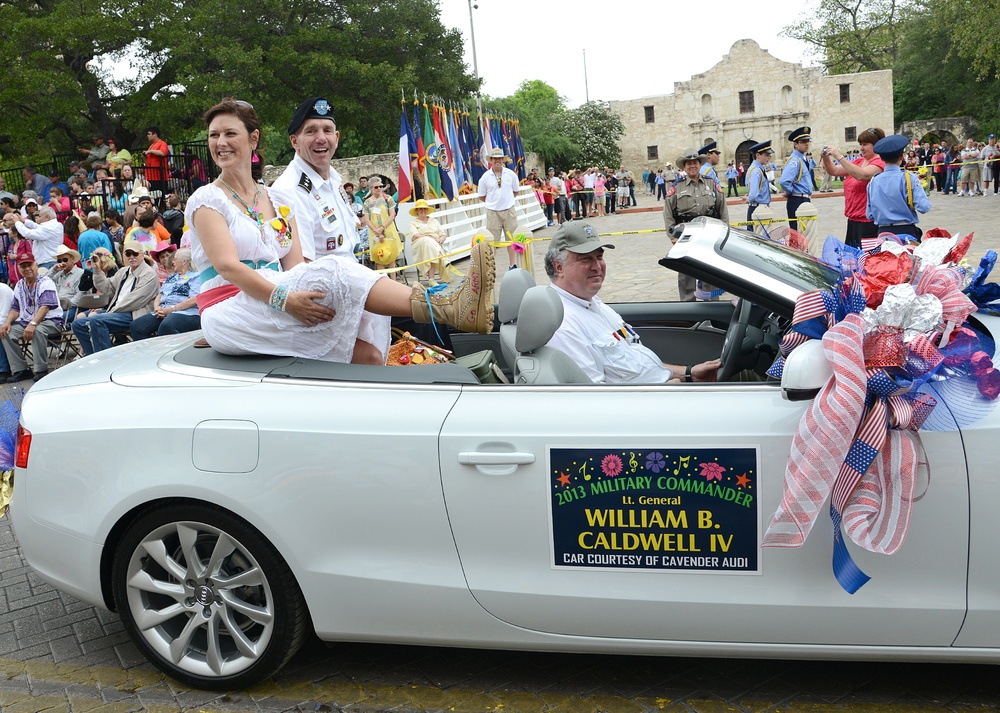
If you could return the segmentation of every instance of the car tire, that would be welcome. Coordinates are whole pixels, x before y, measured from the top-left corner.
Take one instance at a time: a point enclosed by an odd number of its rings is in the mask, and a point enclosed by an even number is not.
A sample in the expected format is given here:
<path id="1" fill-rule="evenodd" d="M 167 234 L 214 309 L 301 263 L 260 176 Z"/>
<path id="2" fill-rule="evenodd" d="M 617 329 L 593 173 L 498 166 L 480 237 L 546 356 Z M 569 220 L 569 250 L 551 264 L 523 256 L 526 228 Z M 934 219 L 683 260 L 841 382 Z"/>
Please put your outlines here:
<path id="1" fill-rule="evenodd" d="M 308 632 L 309 618 L 303 595 L 287 563 L 260 532 L 230 512 L 208 504 L 171 504 L 142 512 L 121 538 L 116 550 L 112 571 L 113 598 L 121 618 L 135 645 L 158 667 L 175 680 L 200 689 L 227 690 L 244 688 L 272 675 L 288 662 L 302 644 Z"/>

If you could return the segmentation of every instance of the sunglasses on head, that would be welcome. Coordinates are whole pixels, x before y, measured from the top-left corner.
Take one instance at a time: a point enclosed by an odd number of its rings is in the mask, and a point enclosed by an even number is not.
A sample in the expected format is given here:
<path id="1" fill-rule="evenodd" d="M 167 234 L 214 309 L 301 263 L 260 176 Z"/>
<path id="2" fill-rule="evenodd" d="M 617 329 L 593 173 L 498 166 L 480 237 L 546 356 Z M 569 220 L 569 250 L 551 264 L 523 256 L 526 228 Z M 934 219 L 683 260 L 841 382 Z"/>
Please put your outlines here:
<path id="1" fill-rule="evenodd" d="M 253 105 L 245 101 L 241 100 L 233 100 L 236 105 L 249 109 L 253 110 L 254 109 Z"/>
<path id="2" fill-rule="evenodd" d="M 140 254 L 138 252 L 130 250 L 126 250 L 123 254 L 127 257 L 136 257 Z"/>

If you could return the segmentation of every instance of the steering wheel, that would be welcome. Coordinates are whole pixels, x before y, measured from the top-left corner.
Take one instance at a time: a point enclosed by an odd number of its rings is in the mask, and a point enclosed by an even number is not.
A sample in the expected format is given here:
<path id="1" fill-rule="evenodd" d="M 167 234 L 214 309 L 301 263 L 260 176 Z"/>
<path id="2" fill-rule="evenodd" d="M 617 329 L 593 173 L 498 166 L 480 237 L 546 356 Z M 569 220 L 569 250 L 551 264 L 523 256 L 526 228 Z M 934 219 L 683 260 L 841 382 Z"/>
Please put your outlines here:
<path id="1" fill-rule="evenodd" d="M 739 366 L 748 350 L 743 347 L 751 315 L 752 303 L 742 298 L 739 298 L 725 336 L 720 358 L 722 364 L 717 374 L 717 381 L 727 381 L 736 373 L 741 370 Z"/>

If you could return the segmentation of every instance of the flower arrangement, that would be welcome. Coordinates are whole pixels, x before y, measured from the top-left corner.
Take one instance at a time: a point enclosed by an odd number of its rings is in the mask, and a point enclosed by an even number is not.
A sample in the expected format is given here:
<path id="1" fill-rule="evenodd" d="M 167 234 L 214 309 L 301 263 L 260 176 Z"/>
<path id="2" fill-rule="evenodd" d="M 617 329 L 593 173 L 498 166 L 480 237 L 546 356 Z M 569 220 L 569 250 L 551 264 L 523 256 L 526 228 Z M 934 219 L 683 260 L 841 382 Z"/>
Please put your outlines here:
<path id="1" fill-rule="evenodd" d="M 909 522 L 918 462 L 915 443 L 902 432 L 920 430 L 937 404 L 935 382 L 959 379 L 976 385 L 973 398 L 992 403 L 1000 393 L 1000 373 L 993 367 L 991 347 L 966 320 L 978 307 L 967 294 L 965 260 L 973 235 L 960 238 L 935 228 L 916 246 L 888 233 L 863 242 L 859 251 L 831 237 L 825 243 L 823 261 L 839 270 L 842 278 L 833 289 L 804 293 L 797 301 L 789 331 L 782 340 L 781 356 L 767 373 L 780 378 L 785 356 L 810 339 L 819 339 L 834 373 L 800 421 L 787 462 L 783 498 L 761 542 L 764 547 L 797 547 L 804 543 L 828 495 L 834 531 L 834 574 L 843 588 L 853 594 L 869 580 L 850 557 L 841 529 L 854 543 L 870 551 L 892 555 L 903 544 Z"/>

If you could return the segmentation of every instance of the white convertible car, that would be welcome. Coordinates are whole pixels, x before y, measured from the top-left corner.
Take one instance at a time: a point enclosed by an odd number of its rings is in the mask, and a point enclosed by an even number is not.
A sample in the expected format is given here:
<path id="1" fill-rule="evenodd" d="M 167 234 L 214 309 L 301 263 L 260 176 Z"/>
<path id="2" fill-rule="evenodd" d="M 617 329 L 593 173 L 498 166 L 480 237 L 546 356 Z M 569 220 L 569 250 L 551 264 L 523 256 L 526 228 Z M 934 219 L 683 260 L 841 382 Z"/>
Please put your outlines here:
<path id="1" fill-rule="evenodd" d="M 830 370 L 824 360 L 787 361 L 782 380 L 732 381 L 737 372 L 768 370 L 800 293 L 828 286 L 837 275 L 810 257 L 704 218 L 689 225 L 662 264 L 707 280 L 742 298 L 737 302 L 616 304 L 647 344 L 669 363 L 694 363 L 723 353 L 723 381 L 710 384 L 597 387 L 543 346 L 560 317 L 548 287 L 501 299 L 501 334 L 454 337 L 457 351 L 514 350 L 514 383 L 480 384 L 471 371 L 453 364 L 402 368 L 344 365 L 281 357 L 236 358 L 193 347 L 191 335 L 128 344 L 63 367 L 32 387 L 23 404 L 11 516 L 25 557 L 40 576 L 64 593 L 118 613 L 137 645 L 160 669 L 191 686 L 222 689 L 243 687 L 272 674 L 288 661 L 311 630 L 322 639 L 535 650 L 717 656 L 1000 661 L 1000 578 L 996 542 L 1000 415 L 988 413 L 971 425 L 922 433 L 925 456 L 907 541 L 892 557 L 852 548 L 854 559 L 873 580 L 851 596 L 830 575 L 832 524 L 823 517 L 800 549 L 761 548 L 764 531 L 780 500 L 793 433 Z M 979 331 L 997 335 L 1000 319 L 972 317 Z"/>

